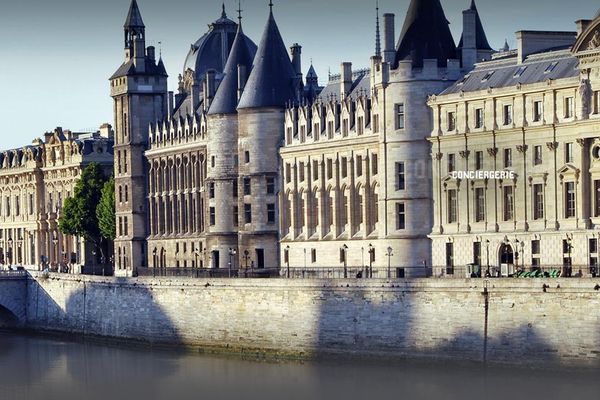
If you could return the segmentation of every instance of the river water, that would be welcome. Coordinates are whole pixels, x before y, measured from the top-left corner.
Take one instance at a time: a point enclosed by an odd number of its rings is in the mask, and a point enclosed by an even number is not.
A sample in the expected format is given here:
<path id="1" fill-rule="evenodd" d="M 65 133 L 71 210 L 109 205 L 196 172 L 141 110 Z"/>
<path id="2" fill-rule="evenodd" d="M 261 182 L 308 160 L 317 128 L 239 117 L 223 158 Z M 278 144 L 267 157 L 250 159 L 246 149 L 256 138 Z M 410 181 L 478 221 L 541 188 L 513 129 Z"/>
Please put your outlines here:
<path id="1" fill-rule="evenodd" d="M 421 363 L 407 362 L 396 364 L 367 362 L 276 362 L 250 361 L 227 357 L 217 357 L 186 354 L 163 350 L 144 350 L 8 334 L 0 334 L 0 400 L 60 400 L 165 399 L 171 400 L 190 399 L 258 399 L 262 400 L 327 399 L 360 400 L 387 399 L 458 399 L 462 400 L 501 399 L 564 399 L 575 400 L 600 398 L 600 372 L 567 370 L 551 372 L 508 368 L 483 368 L 477 365 L 457 365 L 450 363 Z"/>

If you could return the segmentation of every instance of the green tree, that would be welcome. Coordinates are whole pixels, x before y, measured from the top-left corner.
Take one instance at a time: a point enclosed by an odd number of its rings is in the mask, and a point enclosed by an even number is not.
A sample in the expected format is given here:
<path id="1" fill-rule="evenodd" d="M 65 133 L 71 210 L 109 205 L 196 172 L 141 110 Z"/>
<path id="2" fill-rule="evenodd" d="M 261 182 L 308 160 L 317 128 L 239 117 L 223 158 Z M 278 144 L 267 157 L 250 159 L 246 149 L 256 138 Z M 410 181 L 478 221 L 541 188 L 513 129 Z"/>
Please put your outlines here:
<path id="1" fill-rule="evenodd" d="M 82 237 L 86 240 L 94 244 L 98 250 L 102 253 L 102 238 L 100 231 L 96 210 L 101 198 L 102 189 L 106 180 L 99 165 L 95 163 L 90 163 L 87 167 L 83 169 L 81 176 L 74 188 L 73 196 L 66 199 L 63 206 L 61 215 L 59 219 L 59 229 L 63 234 Z"/>
<path id="2" fill-rule="evenodd" d="M 112 176 L 105 182 L 101 191 L 101 198 L 96 209 L 96 214 L 98 221 L 100 233 L 102 237 L 108 240 L 114 240 L 116 236 L 115 198 L 115 190 L 114 177 Z"/>

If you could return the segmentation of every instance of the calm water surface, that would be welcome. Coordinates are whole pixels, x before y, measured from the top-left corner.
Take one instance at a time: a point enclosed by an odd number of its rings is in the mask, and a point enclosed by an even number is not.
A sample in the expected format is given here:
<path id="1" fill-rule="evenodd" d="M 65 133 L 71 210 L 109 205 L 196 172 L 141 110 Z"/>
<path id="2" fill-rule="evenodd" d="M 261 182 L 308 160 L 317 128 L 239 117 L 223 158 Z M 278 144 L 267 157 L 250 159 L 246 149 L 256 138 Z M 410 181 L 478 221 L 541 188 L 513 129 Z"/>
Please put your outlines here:
<path id="1" fill-rule="evenodd" d="M 351 362 L 272 363 L 174 353 L 167 351 L 134 350 L 92 344 L 68 342 L 35 337 L 0 334 L 0 400 L 27 399 L 38 400 L 153 399 L 258 399 L 263 400 L 292 399 L 369 399 L 458 399 L 463 400 L 500 399 L 504 400 L 527 399 L 600 399 L 600 372 L 577 372 L 573 371 L 551 372 L 498 368 L 485 369 L 475 366 L 460 366 L 446 363 L 426 364 L 409 362 L 397 365 Z"/>

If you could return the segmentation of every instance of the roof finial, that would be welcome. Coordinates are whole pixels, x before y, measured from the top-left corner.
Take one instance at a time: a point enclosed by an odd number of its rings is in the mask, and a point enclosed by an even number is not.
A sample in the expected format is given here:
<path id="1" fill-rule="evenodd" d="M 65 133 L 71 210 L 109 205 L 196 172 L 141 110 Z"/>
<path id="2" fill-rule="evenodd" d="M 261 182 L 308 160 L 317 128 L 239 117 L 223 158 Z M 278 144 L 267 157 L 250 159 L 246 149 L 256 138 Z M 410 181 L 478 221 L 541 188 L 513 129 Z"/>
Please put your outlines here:
<path id="1" fill-rule="evenodd" d="M 159 60 L 162 56 L 162 42 L 160 41 L 158 41 L 159 49 Z"/>
<path id="2" fill-rule="evenodd" d="M 269 5 L 271 13 L 273 10 L 273 2 L 274 1 L 270 0 Z"/>
<path id="3" fill-rule="evenodd" d="M 379 11 L 379 0 L 376 0 L 376 43 L 375 54 L 377 57 L 381 57 L 381 43 L 380 32 Z"/>
<path id="4" fill-rule="evenodd" d="M 222 16 L 220 17 L 225 18 L 227 17 L 225 7 L 225 3 L 223 0 L 222 7 Z"/>
<path id="5" fill-rule="evenodd" d="M 241 0 L 238 0 L 238 20 L 240 25 L 241 25 L 242 17 L 242 12 L 243 10 L 241 8 Z"/>

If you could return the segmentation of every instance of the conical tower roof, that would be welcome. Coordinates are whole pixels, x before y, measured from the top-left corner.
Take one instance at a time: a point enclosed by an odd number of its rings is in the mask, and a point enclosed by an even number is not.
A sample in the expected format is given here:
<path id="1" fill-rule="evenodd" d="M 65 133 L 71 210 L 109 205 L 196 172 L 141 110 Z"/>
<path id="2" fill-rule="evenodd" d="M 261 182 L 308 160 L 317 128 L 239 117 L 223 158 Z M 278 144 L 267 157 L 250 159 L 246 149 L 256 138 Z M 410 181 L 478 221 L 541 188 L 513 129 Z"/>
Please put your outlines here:
<path id="1" fill-rule="evenodd" d="M 219 87 L 209 110 L 209 114 L 231 114 L 236 112 L 238 101 L 238 65 L 245 66 L 247 73 L 250 73 L 256 50 L 255 46 L 243 32 L 240 24 L 224 69 L 224 77 Z"/>
<path id="2" fill-rule="evenodd" d="M 144 28 L 145 26 L 143 22 L 139 8 L 136 0 L 132 0 L 128 14 L 125 22 L 124 27 L 129 27 Z"/>
<path id="3" fill-rule="evenodd" d="M 445 16 L 444 12 L 439 0 L 411 0 L 397 48 L 394 68 L 400 61 L 411 60 L 414 67 L 422 67 L 424 59 L 438 59 L 438 66 L 447 66 L 447 59 L 456 59 L 456 46 L 449 27 L 449 23 Z"/>
<path id="4" fill-rule="evenodd" d="M 490 46 L 485 33 L 475 2 L 475 0 L 472 0 L 469 10 L 475 11 L 476 19 L 476 48 L 479 50 L 492 50 L 491 46 Z M 463 44 L 463 38 L 462 35 L 459 43 L 458 48 L 462 48 Z"/>
<path id="5" fill-rule="evenodd" d="M 284 107 L 287 102 L 295 97 L 294 82 L 296 74 L 271 10 L 254 62 L 253 68 L 237 109 L 265 107 Z"/>

